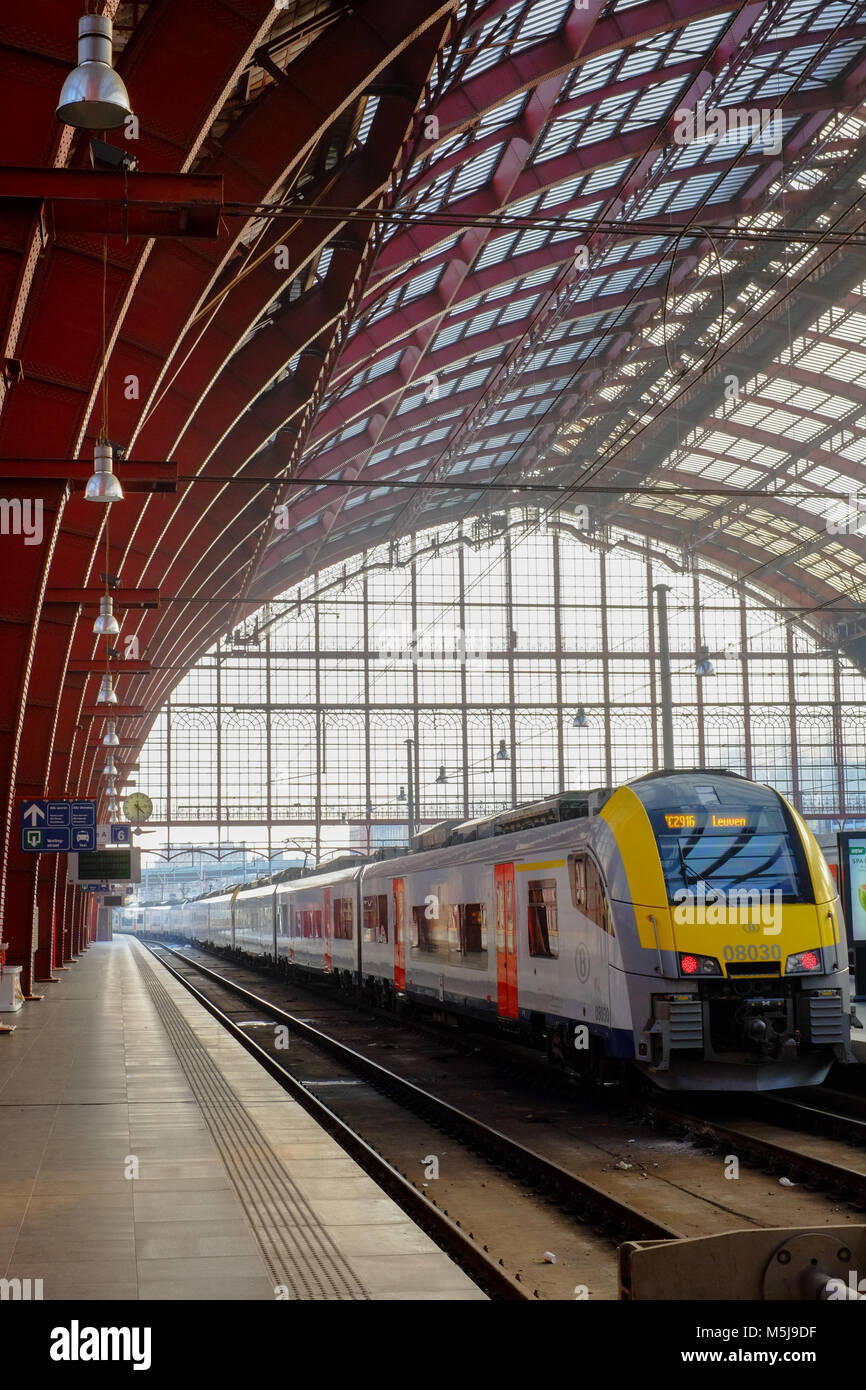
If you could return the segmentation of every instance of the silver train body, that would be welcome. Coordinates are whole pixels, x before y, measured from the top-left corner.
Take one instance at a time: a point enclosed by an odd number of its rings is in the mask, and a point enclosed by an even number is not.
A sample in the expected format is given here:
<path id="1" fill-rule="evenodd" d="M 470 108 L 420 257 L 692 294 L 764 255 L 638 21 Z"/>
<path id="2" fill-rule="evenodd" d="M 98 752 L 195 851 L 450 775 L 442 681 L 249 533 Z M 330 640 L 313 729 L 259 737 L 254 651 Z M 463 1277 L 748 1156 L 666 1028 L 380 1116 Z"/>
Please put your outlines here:
<path id="1" fill-rule="evenodd" d="M 777 792 L 733 775 L 701 772 L 653 775 L 597 797 L 597 813 L 557 820 L 551 816 L 592 809 L 592 794 L 569 794 L 491 821 L 447 828 L 446 842 L 403 855 L 385 860 L 352 862 L 284 881 L 234 889 L 178 905 L 124 911 L 120 928 L 231 949 L 321 976 L 381 1004 L 426 1006 L 444 1017 L 486 1020 L 504 1031 L 528 1033 L 566 1064 L 606 1076 L 631 1063 L 663 1088 L 691 1090 L 768 1089 L 821 1082 L 833 1061 L 851 1061 L 849 981 L 841 914 L 833 880 L 810 830 Z M 702 918 L 687 902 L 725 877 L 740 887 Z M 771 884 L 776 914 L 764 922 L 755 883 Z"/>

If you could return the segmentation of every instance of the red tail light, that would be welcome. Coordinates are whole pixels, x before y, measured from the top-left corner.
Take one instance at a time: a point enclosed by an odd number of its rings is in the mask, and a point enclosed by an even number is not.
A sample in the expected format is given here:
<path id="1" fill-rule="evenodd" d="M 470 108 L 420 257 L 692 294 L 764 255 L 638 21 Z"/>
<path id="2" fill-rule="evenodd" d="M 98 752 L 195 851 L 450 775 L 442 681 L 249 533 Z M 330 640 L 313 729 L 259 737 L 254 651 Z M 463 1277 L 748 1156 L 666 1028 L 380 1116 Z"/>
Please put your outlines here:
<path id="1" fill-rule="evenodd" d="M 681 958 L 681 969 L 683 974 L 690 975 L 697 972 L 698 968 L 698 961 L 693 955 L 687 955 Z"/>
<path id="2" fill-rule="evenodd" d="M 814 952 L 808 951 L 802 955 L 801 959 L 802 967 L 806 970 L 810 971 L 816 969 L 819 963 L 817 955 Z"/>

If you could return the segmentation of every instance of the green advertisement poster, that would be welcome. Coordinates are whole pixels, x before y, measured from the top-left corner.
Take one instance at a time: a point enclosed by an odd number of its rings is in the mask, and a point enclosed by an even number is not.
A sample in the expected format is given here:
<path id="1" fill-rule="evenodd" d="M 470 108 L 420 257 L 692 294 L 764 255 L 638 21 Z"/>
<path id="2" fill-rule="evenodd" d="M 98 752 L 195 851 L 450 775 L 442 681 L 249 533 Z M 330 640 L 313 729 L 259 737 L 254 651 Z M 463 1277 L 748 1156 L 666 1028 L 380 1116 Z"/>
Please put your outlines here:
<path id="1" fill-rule="evenodd" d="M 848 847 L 849 870 L 851 890 L 851 925 L 852 935 L 855 942 L 866 942 L 866 837 L 861 843 L 849 842 Z"/>

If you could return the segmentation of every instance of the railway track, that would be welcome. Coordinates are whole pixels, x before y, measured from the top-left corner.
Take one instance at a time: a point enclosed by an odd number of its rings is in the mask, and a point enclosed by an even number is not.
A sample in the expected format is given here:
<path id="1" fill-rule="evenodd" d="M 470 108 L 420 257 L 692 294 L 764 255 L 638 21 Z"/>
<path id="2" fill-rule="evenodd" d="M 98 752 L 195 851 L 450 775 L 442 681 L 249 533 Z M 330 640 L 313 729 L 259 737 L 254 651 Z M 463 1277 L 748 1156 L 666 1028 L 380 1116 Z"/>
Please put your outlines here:
<path id="1" fill-rule="evenodd" d="M 761 1118 L 783 1128 L 837 1138 L 854 1147 L 866 1147 L 866 1102 L 865 1098 L 824 1091 L 818 1087 L 808 1092 L 762 1097 L 760 1110 Z"/>
<path id="2" fill-rule="evenodd" d="M 803 1132 L 825 1139 L 830 1137 L 861 1146 L 866 1142 L 866 1121 L 796 1099 L 761 1094 L 757 1120 L 748 1112 L 754 1107 L 746 1107 L 746 1115 L 727 1123 L 690 1106 L 652 1099 L 643 1101 L 644 1114 L 655 1126 L 687 1136 L 699 1145 L 725 1151 L 769 1172 L 826 1192 L 858 1209 L 866 1210 L 866 1170 L 849 1166 L 787 1142 L 778 1142 L 754 1130 L 770 1125 L 789 1134 Z"/>
<path id="3" fill-rule="evenodd" d="M 368 1088 L 385 1101 L 413 1114 L 439 1134 L 449 1135 L 497 1175 L 503 1173 L 609 1240 L 672 1239 L 680 1234 L 457 1106 L 445 1100 L 232 979 L 182 952 L 161 943 L 146 948 L 220 1021 L 431 1237 L 437 1241 L 494 1299 L 531 1299 L 538 1295 L 519 1274 L 509 1274 L 463 1223 L 438 1204 L 427 1186 L 418 1184 L 401 1168 L 401 1144 L 392 1141 L 401 1128 L 398 1115 L 383 1114 L 363 1096 Z M 277 1026 L 286 1029 L 291 1040 L 287 1052 L 270 1045 Z M 239 1010 L 252 1012 L 253 1019 L 233 1017 Z M 467 1190 L 465 1210 L 472 1208 L 471 1193 Z"/>

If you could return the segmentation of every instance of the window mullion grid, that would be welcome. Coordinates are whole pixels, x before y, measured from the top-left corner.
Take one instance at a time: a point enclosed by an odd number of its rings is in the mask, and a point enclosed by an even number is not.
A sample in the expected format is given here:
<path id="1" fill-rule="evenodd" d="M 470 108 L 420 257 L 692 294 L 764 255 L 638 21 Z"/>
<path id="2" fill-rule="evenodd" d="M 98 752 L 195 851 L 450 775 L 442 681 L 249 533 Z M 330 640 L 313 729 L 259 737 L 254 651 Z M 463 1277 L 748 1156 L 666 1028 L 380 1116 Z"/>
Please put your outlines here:
<path id="1" fill-rule="evenodd" d="M 461 665 L 461 727 L 463 818 L 469 819 L 469 765 L 468 720 L 467 661 L 469 645 L 467 638 L 464 548 L 461 544 L 458 550 L 458 569 L 460 628 L 462 636 L 460 647 L 463 658 Z"/>
<path id="2" fill-rule="evenodd" d="M 698 739 L 698 765 L 702 767 L 706 766 L 705 710 L 702 678 L 695 678 Z M 692 576 L 692 596 L 694 635 L 696 659 L 702 645 L 700 590 L 698 564 L 695 558 Z"/>
<path id="3" fill-rule="evenodd" d="M 610 685 L 610 670 L 607 613 L 607 577 L 605 552 L 601 551 L 599 557 L 602 655 L 603 691 L 605 734 L 605 785 L 613 786 L 611 727 Z"/>
<path id="4" fill-rule="evenodd" d="M 369 614 L 369 588 L 367 572 L 364 572 L 362 584 L 363 621 L 365 715 L 364 722 L 365 775 L 365 794 L 366 854 L 371 854 L 372 822 L 371 752 L 370 719 L 371 689 L 370 684 L 370 654 L 371 648 Z"/>
<path id="5" fill-rule="evenodd" d="M 515 640 L 512 571 L 512 537 L 509 530 L 505 535 L 504 553 L 506 576 L 506 603 L 508 634 L 507 648 L 509 693 L 509 734 L 511 754 L 510 778 L 511 782 L 511 807 L 516 806 L 518 798 L 518 770 L 517 766 L 518 756 L 516 734 L 515 699 Z"/>
<path id="6" fill-rule="evenodd" d="M 555 698 L 557 717 L 557 783 L 559 791 L 565 791 L 565 773 L 564 725 L 562 679 L 562 645 L 560 540 L 558 530 L 553 530 L 551 537 L 553 581 L 555 661 Z"/>
<path id="7" fill-rule="evenodd" d="M 799 766 L 798 733 L 796 710 L 794 668 L 794 641 L 793 626 L 789 621 L 786 625 L 787 648 L 786 653 L 788 700 L 789 731 L 791 750 L 791 771 L 792 801 L 798 810 L 802 810 L 802 799 L 800 789 Z"/>
<path id="8" fill-rule="evenodd" d="M 647 645 L 649 664 L 649 707 L 651 730 L 652 770 L 658 772 L 660 765 L 657 688 L 658 678 L 655 638 L 655 615 L 654 611 L 652 563 L 649 540 L 646 541 L 645 551 Z"/>
<path id="9" fill-rule="evenodd" d="M 420 829 L 420 778 L 419 774 L 420 754 L 419 685 L 419 662 L 416 658 L 412 663 L 413 707 L 411 713 L 413 746 L 414 752 L 412 771 L 414 786 L 414 803 L 416 830 Z M 417 644 L 418 636 L 417 589 L 417 562 L 413 556 L 411 567 L 411 619 L 413 639 Z"/>
<path id="10" fill-rule="evenodd" d="M 315 714 L 316 736 L 316 779 L 315 802 L 315 847 L 316 865 L 318 866 L 321 856 L 322 788 L 322 764 L 325 735 L 325 716 L 321 700 L 321 656 L 320 605 L 317 597 L 314 604 L 314 638 L 316 655 L 314 663 L 315 671 Z"/>
<path id="11" fill-rule="evenodd" d="M 745 762 L 745 775 L 751 779 L 753 775 L 753 739 L 750 690 L 747 613 L 744 589 L 741 585 L 739 596 L 740 633 L 742 688 L 742 698 Z"/>
<path id="12" fill-rule="evenodd" d="M 833 732 L 833 752 L 835 767 L 837 794 L 837 802 L 840 816 L 844 816 L 846 808 L 846 794 L 844 774 L 844 751 L 841 709 L 841 679 L 839 653 L 835 652 L 833 659 L 833 697 L 832 710 Z"/>

